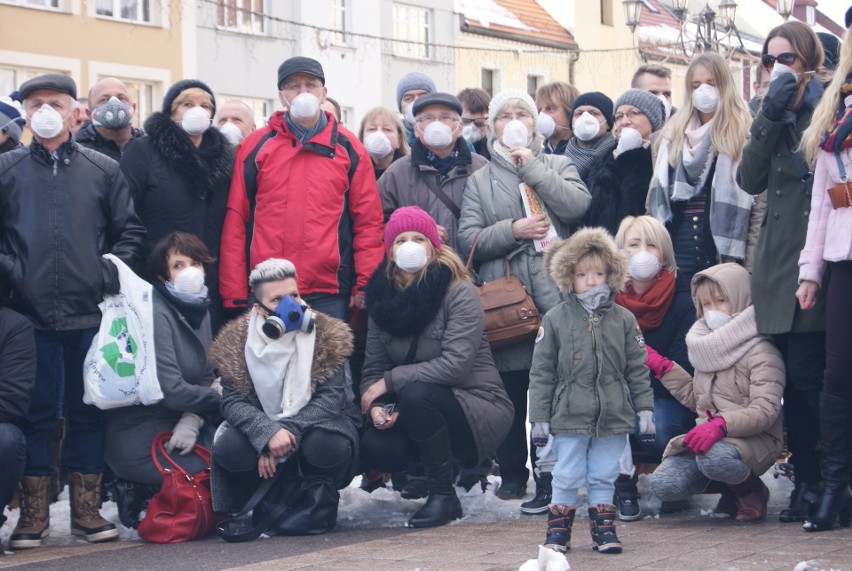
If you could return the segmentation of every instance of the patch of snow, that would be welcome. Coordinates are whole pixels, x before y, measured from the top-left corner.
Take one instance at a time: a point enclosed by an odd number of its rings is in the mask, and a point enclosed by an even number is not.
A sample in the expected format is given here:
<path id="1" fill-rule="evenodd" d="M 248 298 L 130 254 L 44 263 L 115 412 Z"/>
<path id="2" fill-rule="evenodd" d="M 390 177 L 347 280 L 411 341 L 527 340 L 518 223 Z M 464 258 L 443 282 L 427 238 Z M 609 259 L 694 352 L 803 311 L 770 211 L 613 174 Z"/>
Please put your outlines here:
<path id="1" fill-rule="evenodd" d="M 536 29 L 527 25 L 518 18 L 515 14 L 491 0 L 454 0 L 454 12 L 463 14 L 468 19 L 476 21 L 483 25 L 484 27 L 488 27 L 493 24 L 529 31 L 537 31 Z"/>

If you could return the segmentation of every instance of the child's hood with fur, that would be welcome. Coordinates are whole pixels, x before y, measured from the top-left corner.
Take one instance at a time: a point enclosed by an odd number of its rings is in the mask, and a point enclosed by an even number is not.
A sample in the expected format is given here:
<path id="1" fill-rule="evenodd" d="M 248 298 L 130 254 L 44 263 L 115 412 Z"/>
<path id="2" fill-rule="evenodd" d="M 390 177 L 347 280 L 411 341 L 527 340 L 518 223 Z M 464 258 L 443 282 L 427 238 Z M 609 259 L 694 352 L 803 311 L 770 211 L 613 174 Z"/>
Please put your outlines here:
<path id="1" fill-rule="evenodd" d="M 566 240 L 559 239 L 550 244 L 544 253 L 544 267 L 550 277 L 556 284 L 559 289 L 565 292 L 573 292 L 573 278 L 578 261 L 584 256 L 590 253 L 597 253 L 604 262 L 608 273 L 607 282 L 613 292 L 621 291 L 625 287 L 628 273 L 628 260 L 618 249 L 614 240 L 604 228 L 582 228 Z"/>

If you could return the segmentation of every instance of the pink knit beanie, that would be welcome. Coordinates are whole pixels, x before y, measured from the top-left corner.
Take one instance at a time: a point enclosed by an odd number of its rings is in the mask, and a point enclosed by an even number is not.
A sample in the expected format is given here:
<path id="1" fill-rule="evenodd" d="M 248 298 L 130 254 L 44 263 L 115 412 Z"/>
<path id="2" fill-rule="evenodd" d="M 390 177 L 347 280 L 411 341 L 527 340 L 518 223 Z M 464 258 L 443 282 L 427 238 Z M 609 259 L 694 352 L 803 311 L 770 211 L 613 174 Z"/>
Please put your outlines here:
<path id="1" fill-rule="evenodd" d="M 404 232 L 415 231 L 425 235 L 432 243 L 436 250 L 441 249 L 441 242 L 436 223 L 432 217 L 418 206 L 400 207 L 392 213 L 385 227 L 384 240 L 384 244 L 386 255 L 390 256 L 391 246 L 398 235 Z"/>

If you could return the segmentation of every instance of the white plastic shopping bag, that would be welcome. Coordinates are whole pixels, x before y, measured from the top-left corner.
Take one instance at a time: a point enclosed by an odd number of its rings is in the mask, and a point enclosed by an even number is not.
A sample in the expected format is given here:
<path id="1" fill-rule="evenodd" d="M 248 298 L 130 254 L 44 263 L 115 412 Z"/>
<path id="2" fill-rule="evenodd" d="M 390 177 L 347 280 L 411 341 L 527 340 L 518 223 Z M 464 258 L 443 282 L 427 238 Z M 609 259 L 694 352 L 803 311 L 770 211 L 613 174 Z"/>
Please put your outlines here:
<path id="1" fill-rule="evenodd" d="M 163 396 L 157 377 L 155 353 L 153 316 L 153 288 L 149 283 L 139 277 L 118 258 L 111 254 L 103 256 L 117 266 L 120 284 L 120 293 L 106 296 L 99 306 L 102 313 L 101 325 L 87 354 L 84 364 L 84 402 L 105 410 L 139 404 L 148 405 L 161 401 Z"/>

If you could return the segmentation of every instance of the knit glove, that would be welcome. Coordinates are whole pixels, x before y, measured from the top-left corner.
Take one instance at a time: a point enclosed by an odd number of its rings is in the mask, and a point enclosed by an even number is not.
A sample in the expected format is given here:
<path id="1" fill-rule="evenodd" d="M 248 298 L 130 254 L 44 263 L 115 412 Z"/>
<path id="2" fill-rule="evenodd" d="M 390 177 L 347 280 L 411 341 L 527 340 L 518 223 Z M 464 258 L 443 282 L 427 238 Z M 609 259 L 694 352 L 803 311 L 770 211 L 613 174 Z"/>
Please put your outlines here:
<path id="1" fill-rule="evenodd" d="M 708 410 L 709 421 L 697 426 L 689 431 L 684 438 L 683 443 L 689 449 L 696 455 L 703 455 L 718 441 L 727 436 L 727 426 L 724 418 L 717 416 L 711 416 Z"/>
<path id="2" fill-rule="evenodd" d="M 531 441 L 534 446 L 539 447 L 546 446 L 550 433 L 550 426 L 549 422 L 540 422 L 536 423 L 533 423 L 531 429 Z"/>
<path id="3" fill-rule="evenodd" d="M 642 443 L 654 443 L 656 439 L 656 432 L 654 412 L 650 410 L 642 410 L 637 413 L 639 432 L 639 438 Z"/>
<path id="4" fill-rule="evenodd" d="M 785 112 L 790 106 L 797 91 L 798 79 L 792 75 L 785 73 L 773 80 L 763 98 L 761 112 L 766 119 L 775 122 L 780 122 L 784 117 Z"/>
<path id="5" fill-rule="evenodd" d="M 204 419 L 194 413 L 184 412 L 174 428 L 172 437 L 165 446 L 167 452 L 171 454 L 176 447 L 180 450 L 180 455 L 187 455 L 193 450 L 200 430 L 204 423 Z"/>
<path id="6" fill-rule="evenodd" d="M 646 365 L 649 368 L 656 379 L 660 379 L 662 376 L 671 371 L 674 366 L 674 362 L 666 357 L 660 354 L 653 348 L 646 344 L 645 347 L 647 352 Z"/>

